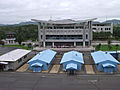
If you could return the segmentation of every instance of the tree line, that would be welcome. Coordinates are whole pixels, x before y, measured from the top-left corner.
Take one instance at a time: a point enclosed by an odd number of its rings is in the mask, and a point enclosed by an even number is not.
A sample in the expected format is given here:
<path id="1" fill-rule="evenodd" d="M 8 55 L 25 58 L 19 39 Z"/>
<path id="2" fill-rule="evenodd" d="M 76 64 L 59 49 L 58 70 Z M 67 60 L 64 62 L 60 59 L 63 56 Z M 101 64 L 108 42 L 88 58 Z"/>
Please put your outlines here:
<path id="1" fill-rule="evenodd" d="M 10 26 L 0 26 L 0 40 L 3 39 L 7 38 L 6 37 L 6 32 L 7 32 L 11 31 L 16 33 L 16 41 L 20 43 L 23 41 L 32 40 L 33 41 L 37 41 L 38 39 L 38 29 L 37 25 L 33 25 L 31 24 L 29 25 L 15 26 L 16 25 Z M 120 40 L 120 26 L 114 26 L 113 34 L 112 34 L 109 32 L 99 32 L 101 33 L 95 32 L 93 34 L 93 40 L 108 40 L 110 38 L 118 40 Z"/>
<path id="2" fill-rule="evenodd" d="M 10 31 L 17 33 L 16 34 L 16 41 L 20 43 L 23 41 L 31 40 L 34 41 L 38 40 L 38 32 L 37 25 L 34 25 L 30 24 L 32 25 L 28 25 L 16 26 L 0 26 L 0 39 L 5 39 L 6 37 L 6 33 Z"/>

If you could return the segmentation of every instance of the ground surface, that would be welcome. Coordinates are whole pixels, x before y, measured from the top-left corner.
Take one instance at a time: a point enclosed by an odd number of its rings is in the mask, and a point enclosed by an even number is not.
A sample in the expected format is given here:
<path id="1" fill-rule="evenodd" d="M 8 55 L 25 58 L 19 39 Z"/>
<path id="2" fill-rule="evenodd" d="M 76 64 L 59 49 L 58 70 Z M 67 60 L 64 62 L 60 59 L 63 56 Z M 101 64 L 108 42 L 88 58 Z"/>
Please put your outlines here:
<path id="1" fill-rule="evenodd" d="M 51 74 L 35 73 L 26 73 L 10 72 L 0 72 L 0 90 L 120 90 L 120 75 L 78 75 L 70 76 L 66 74 Z"/>

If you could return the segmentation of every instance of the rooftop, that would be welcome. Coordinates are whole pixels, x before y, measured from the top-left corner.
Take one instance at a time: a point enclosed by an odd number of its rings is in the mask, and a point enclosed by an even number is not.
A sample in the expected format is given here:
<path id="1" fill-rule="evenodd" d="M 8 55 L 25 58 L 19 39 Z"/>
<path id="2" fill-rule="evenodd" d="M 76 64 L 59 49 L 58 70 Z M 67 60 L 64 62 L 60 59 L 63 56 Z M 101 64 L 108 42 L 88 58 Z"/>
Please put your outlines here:
<path id="1" fill-rule="evenodd" d="M 102 51 L 99 51 L 91 53 L 92 56 L 95 63 L 96 64 L 103 62 L 107 60 L 114 62 L 119 64 L 119 63 L 113 56 L 108 53 L 106 53 Z"/>
<path id="2" fill-rule="evenodd" d="M 31 50 L 17 49 L 14 50 L 2 55 L 1 57 L 0 55 L 0 61 L 3 61 L 12 62 L 16 61 L 27 54 L 31 52 Z"/>
<path id="3" fill-rule="evenodd" d="M 80 63 L 84 64 L 83 56 L 82 53 L 80 53 L 76 51 L 69 51 L 71 52 L 64 53 L 64 54 L 60 63 L 63 64 L 61 63 L 67 62 L 72 60 Z"/>
<path id="4" fill-rule="evenodd" d="M 96 20 L 96 18 L 93 18 L 93 19 L 79 20 L 66 19 L 60 20 L 47 20 L 49 21 L 42 20 L 30 19 L 33 21 L 41 23 L 54 24 L 75 24 L 84 23 L 90 21 Z"/>
<path id="5" fill-rule="evenodd" d="M 49 49 L 48 49 L 46 50 L 45 50 L 41 52 L 40 52 L 29 61 L 28 62 L 28 63 L 33 61 L 36 60 L 40 60 L 47 63 L 50 63 L 51 61 L 54 57 L 56 53 L 56 52 Z"/>

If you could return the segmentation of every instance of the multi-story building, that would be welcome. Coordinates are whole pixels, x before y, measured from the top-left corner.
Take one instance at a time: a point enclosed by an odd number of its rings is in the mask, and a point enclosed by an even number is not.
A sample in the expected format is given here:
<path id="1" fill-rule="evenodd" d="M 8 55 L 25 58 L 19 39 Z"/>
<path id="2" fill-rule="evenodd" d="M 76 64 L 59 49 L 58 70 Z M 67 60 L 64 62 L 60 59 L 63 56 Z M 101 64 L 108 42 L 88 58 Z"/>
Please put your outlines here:
<path id="1" fill-rule="evenodd" d="M 92 26 L 93 32 L 109 32 L 113 33 L 113 24 L 111 23 L 94 23 Z"/>
<path id="2" fill-rule="evenodd" d="M 15 32 L 7 32 L 6 35 L 6 43 L 9 44 L 15 44 L 16 37 L 14 36 L 16 36 Z"/>
<path id="3" fill-rule="evenodd" d="M 92 21 L 95 19 L 83 20 L 79 20 L 77 21 L 69 19 L 61 20 L 57 20 L 55 21 L 51 20 L 47 21 L 39 20 L 32 19 L 32 21 L 34 21 L 38 23 L 38 29 L 39 43 L 40 47 L 80 47 L 78 46 L 82 47 L 91 46 L 92 36 Z"/>

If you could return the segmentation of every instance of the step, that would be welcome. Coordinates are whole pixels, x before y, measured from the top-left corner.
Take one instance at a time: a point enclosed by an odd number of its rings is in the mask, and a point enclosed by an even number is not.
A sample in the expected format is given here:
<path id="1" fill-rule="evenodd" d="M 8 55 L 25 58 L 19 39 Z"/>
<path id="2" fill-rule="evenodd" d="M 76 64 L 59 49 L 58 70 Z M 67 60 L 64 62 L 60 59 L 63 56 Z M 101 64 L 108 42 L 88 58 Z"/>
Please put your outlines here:
<path id="1" fill-rule="evenodd" d="M 95 74 L 94 70 L 93 69 L 92 65 L 85 65 L 86 73 L 89 74 Z"/>
<path id="2" fill-rule="evenodd" d="M 60 66 L 61 65 L 53 65 L 53 66 L 50 72 L 48 73 L 58 73 Z"/>

